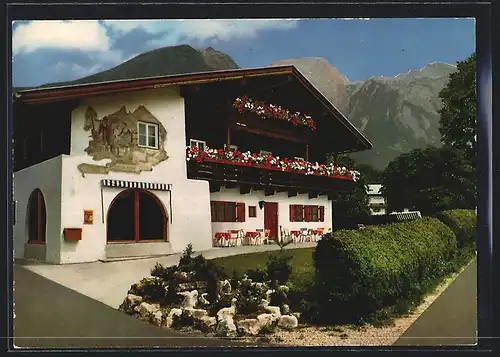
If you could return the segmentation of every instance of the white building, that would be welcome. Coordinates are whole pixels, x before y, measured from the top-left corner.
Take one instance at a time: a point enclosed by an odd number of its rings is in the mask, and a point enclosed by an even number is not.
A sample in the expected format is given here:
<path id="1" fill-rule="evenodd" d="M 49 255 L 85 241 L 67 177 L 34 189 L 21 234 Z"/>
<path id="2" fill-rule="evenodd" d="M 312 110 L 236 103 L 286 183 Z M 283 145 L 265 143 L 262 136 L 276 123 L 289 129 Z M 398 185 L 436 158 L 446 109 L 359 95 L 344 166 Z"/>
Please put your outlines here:
<path id="1" fill-rule="evenodd" d="M 387 207 L 385 199 L 381 193 L 381 189 L 382 185 L 380 184 L 368 184 L 367 192 L 369 200 L 370 211 L 372 215 L 384 215 L 387 213 L 386 208 Z"/>
<path id="2" fill-rule="evenodd" d="M 211 249 L 215 234 L 233 229 L 253 232 L 267 230 L 272 238 L 279 236 L 279 226 L 290 229 L 311 228 L 332 228 L 332 198 L 351 185 L 353 173 L 340 168 L 328 168 L 331 175 L 325 175 L 325 167 L 311 164 L 305 169 L 304 161 L 326 162 L 326 152 L 345 152 L 371 149 L 369 141 L 291 65 L 254 69 L 211 72 L 28 90 L 18 93 L 14 103 L 15 160 L 14 165 L 14 199 L 16 203 L 14 234 L 15 258 L 30 258 L 57 264 L 88 262 L 118 257 L 168 254 L 182 251 L 190 242 L 195 250 Z M 246 96 L 288 108 L 291 112 L 240 102 L 240 112 L 234 99 Z M 237 151 L 262 152 L 253 163 Z M 270 120 L 269 110 L 274 110 L 282 120 Z M 296 111 L 309 114 L 312 118 L 290 115 Z M 267 151 L 273 154 L 267 160 L 263 158 Z M 222 149 L 220 154 L 206 147 Z M 290 162 L 275 158 L 292 158 Z"/>

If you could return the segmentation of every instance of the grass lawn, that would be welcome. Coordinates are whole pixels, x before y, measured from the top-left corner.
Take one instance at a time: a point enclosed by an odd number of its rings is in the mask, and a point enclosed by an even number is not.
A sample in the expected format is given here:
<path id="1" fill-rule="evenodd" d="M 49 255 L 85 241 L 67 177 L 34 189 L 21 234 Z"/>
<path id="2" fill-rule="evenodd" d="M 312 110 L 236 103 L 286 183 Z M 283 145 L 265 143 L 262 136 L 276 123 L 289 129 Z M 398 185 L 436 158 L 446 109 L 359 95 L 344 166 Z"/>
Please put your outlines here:
<path id="1" fill-rule="evenodd" d="M 269 255 L 278 253 L 275 251 L 273 252 L 261 252 L 244 254 L 213 259 L 213 262 L 222 267 L 228 276 L 232 276 L 234 270 L 241 274 L 245 273 L 248 269 L 264 269 L 268 260 Z M 295 249 L 286 249 L 283 253 L 293 255 L 293 259 L 291 260 L 292 270 L 290 281 L 295 287 L 302 287 L 307 283 L 312 281 L 314 277 L 314 271 L 313 254 L 314 248 L 299 248 Z"/>

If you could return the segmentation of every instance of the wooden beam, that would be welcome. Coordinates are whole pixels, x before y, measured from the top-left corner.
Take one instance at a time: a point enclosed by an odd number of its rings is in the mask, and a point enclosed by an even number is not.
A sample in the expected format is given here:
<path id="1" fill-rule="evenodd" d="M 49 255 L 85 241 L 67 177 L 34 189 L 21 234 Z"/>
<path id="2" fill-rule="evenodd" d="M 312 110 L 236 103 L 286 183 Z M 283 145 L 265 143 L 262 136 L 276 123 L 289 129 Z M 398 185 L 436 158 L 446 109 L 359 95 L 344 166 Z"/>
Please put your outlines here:
<path id="1" fill-rule="evenodd" d="M 212 193 L 216 192 L 220 192 L 221 186 L 223 186 L 219 183 L 213 182 L 215 181 L 210 181 L 209 184 L 210 192 Z"/>
<path id="2" fill-rule="evenodd" d="M 246 126 L 236 125 L 236 123 L 234 127 L 233 125 L 233 129 L 250 133 L 266 136 L 277 139 L 287 140 L 288 141 L 300 143 L 306 143 L 310 142 L 308 140 L 303 138 L 290 136 L 288 135 L 270 132 L 262 129 L 257 129 Z M 229 132 L 229 127 L 228 130 Z"/>
<path id="3" fill-rule="evenodd" d="M 226 151 L 228 152 L 230 151 L 231 139 L 230 141 L 231 132 L 231 128 L 229 123 L 227 130 L 227 144 Z"/>
<path id="4" fill-rule="evenodd" d="M 232 183 L 228 182 L 224 184 L 225 187 L 229 189 L 237 188 L 238 186 L 238 184 L 236 183 Z"/>
<path id="5" fill-rule="evenodd" d="M 271 196 L 275 194 L 275 189 L 270 187 L 266 187 L 264 190 L 265 196 Z"/>
<path id="6" fill-rule="evenodd" d="M 309 199 L 317 198 L 318 197 L 318 193 L 314 191 L 309 191 L 308 195 Z"/>
<path id="7" fill-rule="evenodd" d="M 289 199 L 290 197 L 294 197 L 297 196 L 297 190 L 288 190 L 288 195 Z"/>
<path id="8" fill-rule="evenodd" d="M 240 185 L 240 194 L 244 195 L 245 194 L 249 194 L 251 191 L 251 187 L 252 186 L 248 185 L 242 184 L 244 185 Z"/>
<path id="9" fill-rule="evenodd" d="M 281 192 L 286 192 L 290 189 L 286 187 L 280 187 L 276 189 L 276 192 L 280 193 Z"/>

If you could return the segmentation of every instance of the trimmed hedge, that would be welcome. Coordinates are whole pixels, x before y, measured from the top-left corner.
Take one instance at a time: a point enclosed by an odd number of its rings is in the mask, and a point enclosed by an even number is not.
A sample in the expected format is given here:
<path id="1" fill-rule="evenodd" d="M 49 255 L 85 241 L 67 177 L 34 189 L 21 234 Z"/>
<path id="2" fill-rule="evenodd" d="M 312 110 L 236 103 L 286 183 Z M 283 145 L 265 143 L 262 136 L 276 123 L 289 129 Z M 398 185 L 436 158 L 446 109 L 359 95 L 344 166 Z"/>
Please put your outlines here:
<path id="1" fill-rule="evenodd" d="M 455 233 L 457 240 L 458 249 L 465 247 L 475 246 L 476 239 L 477 216 L 474 210 L 460 209 L 453 210 L 449 210 L 441 212 L 435 215 L 435 217 L 448 226 Z"/>
<path id="2" fill-rule="evenodd" d="M 418 302 L 422 296 L 436 281 L 451 271 L 457 250 L 456 238 L 452 230 L 436 218 L 427 217 L 415 221 L 379 226 L 372 226 L 359 230 L 342 230 L 326 235 L 318 243 L 313 255 L 316 270 L 315 305 L 311 309 L 315 316 L 309 316 L 319 322 L 340 323 L 359 322 L 364 318 L 382 309 L 399 304 L 403 301 L 410 303 Z"/>

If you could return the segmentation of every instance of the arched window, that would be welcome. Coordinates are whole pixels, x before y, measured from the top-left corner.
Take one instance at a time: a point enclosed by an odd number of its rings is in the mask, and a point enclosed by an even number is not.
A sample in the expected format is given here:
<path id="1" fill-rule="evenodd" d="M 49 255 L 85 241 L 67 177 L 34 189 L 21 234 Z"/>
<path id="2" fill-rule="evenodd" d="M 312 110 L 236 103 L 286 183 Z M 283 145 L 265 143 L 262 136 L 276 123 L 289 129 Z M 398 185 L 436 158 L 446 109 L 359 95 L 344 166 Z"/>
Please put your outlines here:
<path id="1" fill-rule="evenodd" d="M 156 195 L 148 191 L 139 189 L 128 189 L 117 195 L 109 207 L 107 217 L 107 242 L 133 241 L 167 241 L 167 216 L 163 205 Z"/>
<path id="2" fill-rule="evenodd" d="M 44 244 L 46 240 L 46 210 L 45 201 L 42 193 L 39 189 L 35 189 L 31 194 L 28 202 L 27 211 L 28 243 L 39 244 Z"/>

